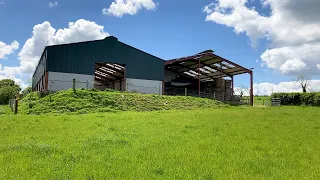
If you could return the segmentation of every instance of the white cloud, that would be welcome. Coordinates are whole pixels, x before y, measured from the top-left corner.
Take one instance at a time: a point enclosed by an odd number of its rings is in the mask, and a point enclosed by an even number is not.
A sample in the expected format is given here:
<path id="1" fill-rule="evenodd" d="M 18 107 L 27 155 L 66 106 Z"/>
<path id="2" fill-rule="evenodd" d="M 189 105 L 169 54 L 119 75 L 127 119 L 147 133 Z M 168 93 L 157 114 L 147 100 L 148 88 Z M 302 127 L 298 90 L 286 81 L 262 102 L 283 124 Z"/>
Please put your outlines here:
<path id="1" fill-rule="evenodd" d="M 20 85 L 21 89 L 25 89 L 28 85 L 22 80 L 19 78 L 14 77 L 16 76 L 5 76 L 0 74 L 0 80 L 3 79 L 10 79 L 14 80 L 16 84 Z M 0 67 L 1 69 L 1 65 L 0 63 Z"/>
<path id="2" fill-rule="evenodd" d="M 49 6 L 50 8 L 58 6 L 58 2 L 56 1 L 52 2 L 49 2 Z"/>
<path id="3" fill-rule="evenodd" d="M 319 71 L 320 69 L 320 64 L 317 64 L 316 66 L 318 69 Z"/>
<path id="4" fill-rule="evenodd" d="M 263 16 L 253 8 L 249 8 L 248 5 L 252 1 L 244 0 L 217 0 L 217 2 L 204 7 L 203 12 L 207 13 L 206 21 L 212 21 L 218 24 L 225 25 L 234 29 L 235 33 L 245 33 L 251 40 L 253 46 L 257 45 L 259 39 L 266 39 L 270 41 L 273 48 L 265 51 L 261 56 L 262 63 L 268 67 L 279 71 L 284 74 L 299 74 L 308 68 L 308 73 L 313 74 L 317 72 L 316 66 L 319 62 L 320 53 L 318 49 L 320 48 L 320 18 L 319 20 L 320 12 L 316 9 L 320 9 L 320 1 L 316 0 L 289 0 L 260 0 L 264 7 L 269 7 L 271 11 L 270 16 Z"/>
<path id="5" fill-rule="evenodd" d="M 14 76 L 14 74 L 2 74 L 2 66 L 0 63 L 0 80 L 3 79 L 10 79 L 14 80 L 17 84 L 19 84 L 22 89 L 26 88 L 27 87 L 26 83 L 24 83 L 21 79 Z"/>
<path id="6" fill-rule="evenodd" d="M 115 2 L 112 2 L 112 3 L 108 9 L 106 8 L 103 9 L 102 12 L 105 15 L 110 15 L 118 17 L 121 17 L 126 14 L 133 15 L 137 14 L 139 10 L 143 9 L 143 8 L 147 10 L 155 10 L 158 4 L 156 3 L 152 0 L 115 0 Z"/>
<path id="7" fill-rule="evenodd" d="M 56 44 L 69 43 L 83 41 L 93 40 L 102 39 L 110 35 L 110 34 L 104 31 L 104 26 L 101 26 L 92 21 L 85 20 L 83 19 L 79 19 L 78 21 L 69 23 L 69 28 L 66 28 L 57 30 L 55 34 L 49 38 L 49 44 Z"/>
<path id="8" fill-rule="evenodd" d="M 240 95 L 241 93 L 242 92 L 244 96 L 249 96 L 250 92 L 250 88 L 244 86 L 242 87 L 234 87 L 234 94 L 236 95 Z"/>
<path id="9" fill-rule="evenodd" d="M 265 82 L 266 83 L 262 83 L 256 84 L 258 83 L 253 84 L 253 91 L 254 95 L 271 95 L 272 93 L 283 92 L 302 92 L 302 89 L 299 83 L 292 81 L 290 82 L 281 82 L 277 84 Z M 320 80 L 311 80 L 308 87 L 307 88 L 308 92 L 320 92 Z M 243 87 L 241 88 L 244 93 L 245 96 L 249 96 L 249 88 L 245 87 Z M 240 87 L 235 87 L 234 90 L 236 95 L 239 95 L 240 93 Z"/>
<path id="10" fill-rule="evenodd" d="M 8 45 L 3 42 L 0 41 L 0 59 L 3 59 L 7 57 L 5 56 L 13 53 L 13 52 L 19 48 L 19 43 L 17 41 L 13 41 L 10 45 L 8 43 Z"/>
<path id="11" fill-rule="evenodd" d="M 5 6 L 5 2 L 1 1 L 0 0 L 0 5 L 1 5 Z"/>
<path id="12" fill-rule="evenodd" d="M 266 66 L 270 68 L 279 70 L 284 74 L 296 74 L 300 73 L 307 68 L 309 73 L 312 74 L 316 73 L 316 69 L 315 68 L 316 64 L 320 61 L 319 56 L 320 58 L 320 51 L 318 50 L 320 47 L 320 43 L 314 43 L 312 44 L 303 44 L 299 46 L 283 47 L 278 48 L 268 49 L 261 55 L 261 58 L 263 62 Z M 297 71 L 296 70 L 288 71 L 287 70 L 282 68 L 285 64 L 286 67 L 288 64 L 292 64 L 294 66 L 298 65 L 302 65 L 302 63 L 305 64 L 305 68 L 302 68 Z M 296 62 L 291 60 L 296 59 Z"/>
<path id="13" fill-rule="evenodd" d="M 302 92 L 301 86 L 296 82 L 292 82 L 294 81 L 290 82 L 280 82 L 279 84 L 267 83 L 254 84 L 253 91 L 254 89 L 254 95 L 271 95 L 272 93 L 279 92 Z M 319 92 L 320 90 L 320 80 L 311 80 L 310 82 L 310 86 L 308 87 L 308 91 L 311 92 Z"/>
<path id="14" fill-rule="evenodd" d="M 288 74 L 290 72 L 301 72 L 301 71 L 306 69 L 307 67 L 307 65 L 305 63 L 298 59 L 290 59 L 285 62 L 285 63 L 281 65 L 280 69 L 283 73 Z"/>
<path id="15" fill-rule="evenodd" d="M 214 3 L 210 3 L 210 4 L 206 6 L 203 8 L 203 12 L 208 13 L 206 14 L 210 14 L 214 12 L 215 3 L 214 5 Z"/>
<path id="16" fill-rule="evenodd" d="M 19 54 L 20 66 L 9 66 L 0 67 L 0 79 L 7 77 L 11 78 L 13 77 L 17 78 L 19 77 L 30 78 L 33 73 L 46 44 L 50 45 L 83 41 L 102 39 L 110 35 L 104 31 L 104 26 L 101 26 L 92 21 L 88 21 L 83 19 L 80 19 L 75 22 L 70 22 L 68 28 L 61 29 L 55 30 L 48 21 L 44 22 L 33 27 L 32 36 L 26 41 Z"/>

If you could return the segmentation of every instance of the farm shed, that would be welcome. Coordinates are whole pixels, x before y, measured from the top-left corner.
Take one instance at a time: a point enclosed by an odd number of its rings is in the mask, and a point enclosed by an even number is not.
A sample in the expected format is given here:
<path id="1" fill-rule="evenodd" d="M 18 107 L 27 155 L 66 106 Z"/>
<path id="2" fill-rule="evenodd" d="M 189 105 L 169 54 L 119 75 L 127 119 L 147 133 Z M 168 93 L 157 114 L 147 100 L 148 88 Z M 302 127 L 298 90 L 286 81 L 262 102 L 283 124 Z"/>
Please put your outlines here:
<path id="1" fill-rule="evenodd" d="M 58 45 L 47 46 L 44 50 L 32 78 L 32 87 L 34 91 L 55 91 L 68 89 L 73 87 L 73 82 L 77 88 L 95 88 L 103 90 L 109 88 L 122 91 L 137 92 L 151 94 L 182 95 L 186 95 L 204 97 L 211 97 L 223 101 L 230 101 L 234 100 L 233 79 L 235 75 L 247 73 L 250 74 L 250 103 L 253 104 L 253 87 L 252 70 L 243 67 L 235 63 L 214 54 L 212 50 L 202 52 L 195 55 L 166 61 L 119 41 L 116 37 L 112 36 L 99 40 Z"/>
<path id="2" fill-rule="evenodd" d="M 134 91 L 152 94 L 162 94 L 162 88 L 164 72 L 164 60 L 144 52 L 119 41 L 116 37 L 111 36 L 101 40 L 58 45 L 47 46 L 42 54 L 41 58 L 33 76 L 32 87 L 34 91 L 55 91 L 68 89 L 73 87 L 73 80 L 75 78 L 76 88 L 94 88 L 101 89 L 110 88 L 123 91 Z"/>
<path id="3" fill-rule="evenodd" d="M 210 97 L 222 101 L 234 101 L 234 76 L 247 73 L 250 75 L 250 104 L 253 105 L 253 74 L 252 70 L 243 67 L 237 64 L 219 56 L 215 55 L 212 50 L 208 50 L 192 56 L 189 56 L 171 60 L 165 61 L 165 80 L 164 78 L 165 86 L 165 93 L 168 95 L 190 95 L 202 97 Z"/>

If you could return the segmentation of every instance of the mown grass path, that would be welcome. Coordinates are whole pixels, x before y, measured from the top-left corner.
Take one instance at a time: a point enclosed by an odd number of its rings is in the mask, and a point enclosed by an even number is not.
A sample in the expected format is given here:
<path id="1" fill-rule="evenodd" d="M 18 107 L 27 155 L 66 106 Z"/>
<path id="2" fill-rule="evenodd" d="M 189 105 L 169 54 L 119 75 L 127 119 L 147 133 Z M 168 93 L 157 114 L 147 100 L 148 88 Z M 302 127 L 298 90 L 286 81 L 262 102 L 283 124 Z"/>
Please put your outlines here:
<path id="1" fill-rule="evenodd" d="M 29 115 L 7 116 L 0 116 L 0 179 L 320 179 L 320 108 L 286 107 L 272 108 L 231 107 L 229 108 L 189 110 L 180 111 L 124 112 L 83 115 L 67 115 L 55 116 L 45 115 L 35 116 Z"/>

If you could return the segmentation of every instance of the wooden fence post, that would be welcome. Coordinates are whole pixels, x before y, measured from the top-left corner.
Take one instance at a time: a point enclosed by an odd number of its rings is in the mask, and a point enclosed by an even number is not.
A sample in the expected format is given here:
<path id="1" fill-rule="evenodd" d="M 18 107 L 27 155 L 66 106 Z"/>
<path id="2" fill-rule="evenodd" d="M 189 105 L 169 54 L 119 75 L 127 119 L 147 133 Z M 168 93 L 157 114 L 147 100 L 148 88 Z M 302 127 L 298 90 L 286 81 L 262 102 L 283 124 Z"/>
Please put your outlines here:
<path id="1" fill-rule="evenodd" d="M 17 114 L 18 110 L 18 101 L 17 97 L 14 101 L 14 114 Z"/>
<path id="2" fill-rule="evenodd" d="M 73 91 L 75 91 L 76 83 L 75 79 L 73 79 Z"/>
<path id="3" fill-rule="evenodd" d="M 185 96 L 187 96 L 187 88 L 185 88 Z"/>

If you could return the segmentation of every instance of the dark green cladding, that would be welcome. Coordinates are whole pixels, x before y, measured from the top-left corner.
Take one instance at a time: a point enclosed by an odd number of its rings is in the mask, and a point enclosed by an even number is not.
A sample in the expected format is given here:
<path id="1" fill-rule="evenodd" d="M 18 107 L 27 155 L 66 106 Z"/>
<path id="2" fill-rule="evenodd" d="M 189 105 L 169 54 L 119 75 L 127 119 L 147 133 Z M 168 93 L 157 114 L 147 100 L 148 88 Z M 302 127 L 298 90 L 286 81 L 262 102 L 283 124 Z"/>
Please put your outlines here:
<path id="1" fill-rule="evenodd" d="M 61 45 L 51 46 L 47 47 L 48 58 L 47 59 L 47 71 L 81 74 L 94 75 L 94 70 L 95 62 L 102 62 L 124 64 L 126 65 L 126 77 L 129 78 L 141 79 L 156 80 L 163 80 L 164 76 L 164 61 L 161 59 L 141 51 L 137 49 L 118 41 L 116 37 L 108 37 L 102 40 Z"/>

